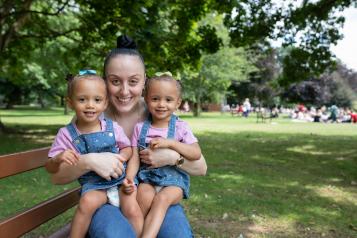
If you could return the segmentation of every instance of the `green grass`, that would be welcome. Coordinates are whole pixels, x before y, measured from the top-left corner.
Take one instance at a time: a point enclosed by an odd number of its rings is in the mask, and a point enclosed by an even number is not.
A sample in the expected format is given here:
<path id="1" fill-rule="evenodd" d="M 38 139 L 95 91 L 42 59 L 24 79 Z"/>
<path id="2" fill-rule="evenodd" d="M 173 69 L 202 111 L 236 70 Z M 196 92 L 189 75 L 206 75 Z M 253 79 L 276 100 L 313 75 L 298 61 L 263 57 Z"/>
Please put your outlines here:
<path id="1" fill-rule="evenodd" d="M 254 115 L 248 119 L 232 117 L 228 114 L 207 113 L 198 119 L 188 115 L 180 115 L 184 120 L 188 121 L 198 138 L 209 167 L 207 177 L 191 177 L 191 198 L 183 202 L 196 237 L 238 237 L 241 233 L 245 237 L 357 237 L 357 124 L 333 124 L 295 123 L 285 118 L 280 118 L 270 123 L 256 123 Z M 59 127 L 70 121 L 71 116 L 63 116 L 61 109 L 41 111 L 37 109 L 0 110 L 1 119 L 7 126 L 21 130 L 21 133 L 0 136 L 0 154 L 49 145 Z M 0 217 L 4 217 L 47 198 L 66 188 L 75 185 L 55 186 L 50 184 L 46 173 L 42 169 L 29 173 L 0 181 Z M 35 237 L 47 234 L 72 216 L 73 210 L 48 225 L 43 226 L 26 236 Z"/>

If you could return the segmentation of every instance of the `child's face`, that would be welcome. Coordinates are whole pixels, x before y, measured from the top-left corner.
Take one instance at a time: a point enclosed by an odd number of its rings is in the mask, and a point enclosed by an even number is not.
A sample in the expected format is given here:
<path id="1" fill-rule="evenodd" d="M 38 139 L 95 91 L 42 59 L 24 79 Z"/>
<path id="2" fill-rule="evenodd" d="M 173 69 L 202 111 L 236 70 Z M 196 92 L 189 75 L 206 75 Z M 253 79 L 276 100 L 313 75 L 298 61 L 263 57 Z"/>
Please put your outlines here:
<path id="1" fill-rule="evenodd" d="M 152 80 L 150 84 L 148 91 L 145 98 L 149 111 L 152 116 L 154 121 L 161 120 L 169 120 L 171 114 L 177 110 L 181 103 L 181 99 L 175 81 Z"/>
<path id="2" fill-rule="evenodd" d="M 108 103 L 107 100 L 107 95 L 105 82 L 103 80 L 95 79 L 80 79 L 74 84 L 72 97 L 68 99 L 69 105 L 75 111 L 77 118 L 77 123 L 87 123 L 96 122 L 101 114 L 106 108 Z"/>

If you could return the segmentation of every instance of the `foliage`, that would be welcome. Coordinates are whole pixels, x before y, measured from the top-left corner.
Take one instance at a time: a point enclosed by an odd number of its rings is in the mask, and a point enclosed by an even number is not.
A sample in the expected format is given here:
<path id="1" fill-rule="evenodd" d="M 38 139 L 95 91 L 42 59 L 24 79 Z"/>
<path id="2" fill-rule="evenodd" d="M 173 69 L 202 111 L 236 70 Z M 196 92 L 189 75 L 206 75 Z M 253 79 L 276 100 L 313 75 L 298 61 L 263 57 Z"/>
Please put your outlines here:
<path id="1" fill-rule="evenodd" d="M 248 74 L 256 69 L 248 61 L 243 49 L 225 47 L 214 54 L 208 54 L 203 56 L 201 66 L 198 73 L 187 71 L 182 74 L 182 79 L 184 87 L 184 98 L 195 103 L 194 113 L 198 116 L 201 109 L 201 104 L 208 102 L 221 102 L 223 97 L 228 94 L 228 89 L 232 82 L 243 82 L 248 80 Z"/>
<path id="2" fill-rule="evenodd" d="M 343 107 L 351 107 L 353 102 L 356 98 L 355 94 L 356 92 L 351 85 L 349 79 L 353 82 L 352 79 L 353 75 L 357 76 L 351 72 L 348 71 L 344 66 L 339 64 L 337 68 L 334 72 L 324 74 L 318 78 L 314 78 L 299 83 L 293 84 L 282 94 L 283 98 L 289 102 L 301 103 L 300 102 L 310 105 L 319 106 L 336 104 L 335 105 Z"/>
<path id="3" fill-rule="evenodd" d="M 251 47 L 248 52 L 249 58 L 253 60 L 254 65 L 257 70 L 250 73 L 248 79 L 250 80 L 245 82 L 234 81 L 229 89 L 235 93 L 228 98 L 228 103 L 233 104 L 242 104 L 245 98 L 251 98 L 254 105 L 259 105 L 272 106 L 275 104 L 275 100 L 278 96 L 280 92 L 280 88 L 277 82 L 277 79 L 281 71 L 279 62 L 277 56 L 278 55 L 277 50 L 270 48 L 263 44 L 256 44 L 255 47 Z"/>
<path id="4" fill-rule="evenodd" d="M 353 3 L 356 7 L 356 1 L 352 0 L 332 1 L 328 0 L 308 1 L 278 1 L 266 0 L 260 1 L 248 0 L 246 1 L 226 1 L 217 3 L 217 8 L 226 15 L 225 20 L 225 24 L 230 30 L 230 35 L 232 42 L 235 46 L 250 46 L 259 42 L 263 39 L 280 40 L 283 42 L 283 47 L 290 46 L 295 47 L 284 60 L 284 73 L 281 79 L 281 83 L 285 85 L 295 82 L 305 80 L 312 76 L 317 76 L 325 71 L 325 69 L 333 64 L 333 56 L 329 49 L 331 44 L 336 44 L 338 40 L 342 37 L 339 31 L 344 22 L 344 18 L 336 13 L 352 5 Z"/>

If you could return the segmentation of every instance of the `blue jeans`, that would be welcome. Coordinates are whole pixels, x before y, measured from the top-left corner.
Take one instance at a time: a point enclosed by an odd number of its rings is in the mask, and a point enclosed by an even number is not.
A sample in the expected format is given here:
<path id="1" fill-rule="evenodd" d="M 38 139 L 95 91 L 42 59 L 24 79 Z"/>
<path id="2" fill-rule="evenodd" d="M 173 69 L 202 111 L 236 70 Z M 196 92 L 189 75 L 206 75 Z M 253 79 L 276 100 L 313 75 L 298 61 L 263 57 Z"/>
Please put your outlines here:
<path id="1" fill-rule="evenodd" d="M 89 236 L 92 238 L 113 238 L 117 237 L 130 238 L 132 237 L 135 238 L 135 232 L 130 224 L 118 208 L 108 204 L 106 204 L 97 210 L 92 219 L 89 229 Z M 181 205 L 174 205 L 169 208 L 167 212 L 163 223 L 158 234 L 157 238 L 189 238 L 193 237 L 192 231 L 189 223 L 186 217 L 183 209 Z"/>

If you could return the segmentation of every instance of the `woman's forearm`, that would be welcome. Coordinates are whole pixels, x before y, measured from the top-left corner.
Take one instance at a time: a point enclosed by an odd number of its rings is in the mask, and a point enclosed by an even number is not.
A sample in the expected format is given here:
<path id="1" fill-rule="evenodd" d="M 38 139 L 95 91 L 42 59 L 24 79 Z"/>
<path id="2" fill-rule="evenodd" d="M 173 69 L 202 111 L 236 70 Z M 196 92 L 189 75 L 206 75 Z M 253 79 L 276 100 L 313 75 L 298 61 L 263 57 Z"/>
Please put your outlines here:
<path id="1" fill-rule="evenodd" d="M 169 149 L 157 149 L 153 150 L 149 149 L 144 149 L 146 150 L 140 151 L 140 158 L 141 162 L 148 164 L 152 168 L 157 168 L 162 167 L 168 165 L 175 165 L 178 160 L 181 156 L 176 151 Z M 207 166 L 204 156 L 203 158 L 202 154 L 199 160 L 192 161 L 185 159 L 183 164 L 179 167 L 185 171 L 191 175 L 205 175 L 207 171 Z"/>
<path id="2" fill-rule="evenodd" d="M 205 158 L 204 158 L 202 154 L 201 157 L 199 160 L 193 160 L 195 161 L 184 159 L 184 163 L 179 168 L 185 171 L 189 174 L 193 176 L 201 176 L 206 175 L 207 170 L 207 166 Z"/>
<path id="3" fill-rule="evenodd" d="M 106 152 L 102 153 L 92 153 L 81 155 L 79 160 L 76 165 L 70 165 L 66 163 L 61 163 L 57 172 L 51 174 L 52 182 L 55 184 L 65 184 L 71 182 L 87 172 L 92 171 L 96 172 L 100 176 L 108 181 L 112 178 L 117 178 L 122 175 L 124 169 L 122 164 L 121 157 L 117 154 Z"/>
<path id="4" fill-rule="evenodd" d="M 80 156 L 82 157 L 81 158 L 76 165 L 70 165 L 66 163 L 61 163 L 57 172 L 53 173 L 50 173 L 52 183 L 55 184 L 65 184 L 69 183 L 73 181 L 85 173 L 89 171 L 90 171 L 87 164 L 86 163 L 85 157 Z"/>

